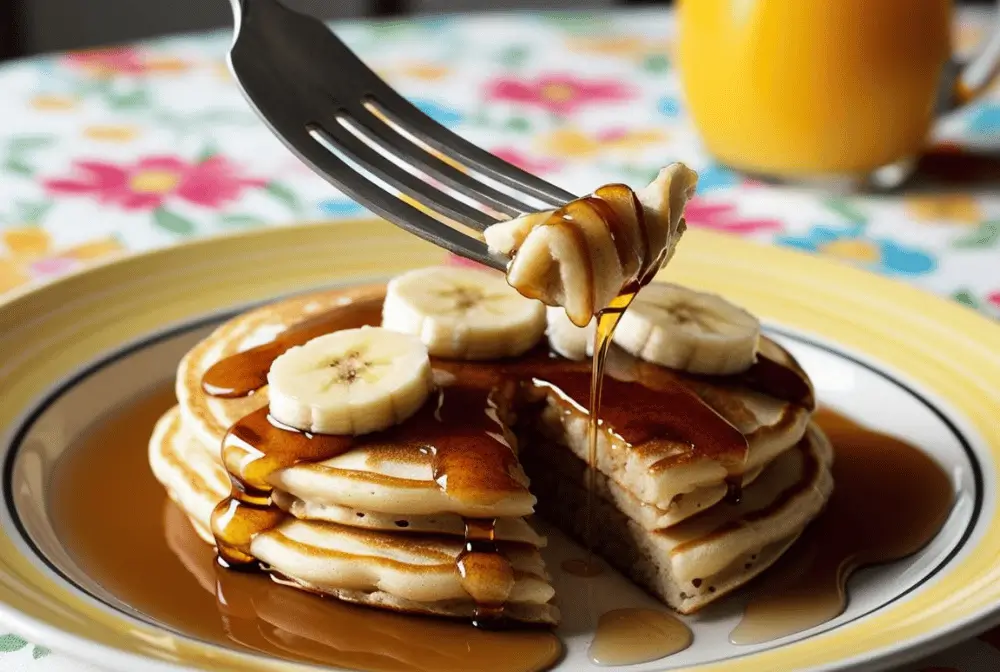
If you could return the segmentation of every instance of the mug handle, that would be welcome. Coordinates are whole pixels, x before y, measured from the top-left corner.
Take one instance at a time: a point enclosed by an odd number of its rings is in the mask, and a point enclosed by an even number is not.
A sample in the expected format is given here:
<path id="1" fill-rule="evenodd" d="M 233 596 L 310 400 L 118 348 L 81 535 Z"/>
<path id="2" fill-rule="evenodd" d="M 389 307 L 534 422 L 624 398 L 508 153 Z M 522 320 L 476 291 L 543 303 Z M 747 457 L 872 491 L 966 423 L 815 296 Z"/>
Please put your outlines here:
<path id="1" fill-rule="evenodd" d="M 979 51 L 972 59 L 963 64 L 952 58 L 946 70 L 938 106 L 939 114 L 947 113 L 970 102 L 982 94 L 1000 73 L 1000 2 L 998 2 L 997 15 L 993 31 Z"/>

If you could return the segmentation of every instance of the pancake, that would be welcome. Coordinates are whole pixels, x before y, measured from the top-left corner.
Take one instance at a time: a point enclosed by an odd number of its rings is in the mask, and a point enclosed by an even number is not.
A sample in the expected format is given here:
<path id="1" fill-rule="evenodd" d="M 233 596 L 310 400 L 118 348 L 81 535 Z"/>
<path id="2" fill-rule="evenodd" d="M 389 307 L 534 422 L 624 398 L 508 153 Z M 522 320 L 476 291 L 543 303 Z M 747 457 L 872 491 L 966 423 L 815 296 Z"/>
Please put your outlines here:
<path id="1" fill-rule="evenodd" d="M 190 519 L 198 535 L 208 543 L 215 544 L 210 525 L 212 510 L 231 492 L 228 474 L 217 459 L 213 460 L 208 452 L 193 441 L 182 423 L 179 407 L 174 407 L 161 417 L 154 428 L 149 444 L 149 462 L 154 476 L 165 488 L 169 496 Z"/>
<path id="2" fill-rule="evenodd" d="M 460 537 L 430 534 L 415 534 L 416 530 L 399 531 L 365 530 L 329 522 L 303 521 L 291 518 L 253 539 L 251 553 L 289 584 L 349 601 L 398 611 L 456 617 L 471 617 L 477 605 L 465 592 L 455 564 L 464 544 Z M 157 424 L 150 442 L 150 461 L 154 474 L 181 510 L 188 516 L 200 538 L 214 544 L 210 519 L 213 508 L 229 494 L 229 480 L 224 469 L 186 434 L 178 408 L 173 408 Z M 531 543 L 503 542 L 497 545 L 514 570 L 515 582 L 503 614 L 508 618 L 533 623 L 556 623 L 559 611 L 549 603 L 553 595 L 540 555 Z M 498 532 L 535 540 L 542 539 L 522 520 L 497 524 Z"/>
<path id="3" fill-rule="evenodd" d="M 832 492 L 832 447 L 819 428 L 812 424 L 804 438 L 794 448 L 777 457 L 744 492 L 740 504 L 719 504 L 667 529 L 651 531 L 625 513 L 600 485 L 594 503 L 595 551 L 605 560 L 680 612 L 688 615 L 742 585 L 771 565 L 822 509 Z M 523 461 L 539 496 L 538 513 L 577 539 L 584 539 L 586 520 L 580 513 L 587 505 L 587 491 L 580 479 L 568 479 L 540 458 L 547 452 L 564 452 L 563 447 L 537 440 L 534 452 L 526 453 Z"/>
<path id="4" fill-rule="evenodd" d="M 202 539 L 214 544 L 209 522 L 212 511 L 230 492 L 230 479 L 218 459 L 213 459 L 208 449 L 198 443 L 182 422 L 179 408 L 175 407 L 166 413 L 156 425 L 149 446 L 149 460 L 154 475 L 168 491 L 171 497 L 189 516 Z M 373 530 L 392 531 L 408 534 L 425 533 L 463 537 L 464 523 L 460 516 L 449 514 L 426 515 L 394 514 L 390 515 L 338 506 L 307 503 L 283 491 L 275 491 L 273 497 L 278 506 L 297 518 L 336 523 Z M 495 532 L 498 540 L 525 543 L 537 548 L 545 545 L 545 538 L 540 535 L 522 518 L 498 518 Z"/>
<path id="5" fill-rule="evenodd" d="M 299 519 L 323 521 L 370 529 L 416 533 L 427 533 L 460 537 L 464 535 L 465 520 L 457 514 L 410 515 L 406 514 L 385 514 L 369 510 L 364 511 L 338 505 L 307 502 L 285 492 L 278 490 L 273 493 L 273 500 L 277 506 Z M 537 533 L 523 518 L 498 518 L 494 529 L 498 540 L 526 543 L 540 548 L 546 545 L 546 539 Z"/>

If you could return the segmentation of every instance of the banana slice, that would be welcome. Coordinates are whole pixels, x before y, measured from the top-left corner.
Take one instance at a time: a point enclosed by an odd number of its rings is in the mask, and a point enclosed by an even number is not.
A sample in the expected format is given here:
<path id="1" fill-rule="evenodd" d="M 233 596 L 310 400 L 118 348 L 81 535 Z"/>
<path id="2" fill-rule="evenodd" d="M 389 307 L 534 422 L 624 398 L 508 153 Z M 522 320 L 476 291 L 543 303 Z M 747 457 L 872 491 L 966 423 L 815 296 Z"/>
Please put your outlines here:
<path id="1" fill-rule="evenodd" d="M 399 423 L 414 414 L 424 403 L 433 387 L 432 372 L 426 348 L 414 337 L 376 327 L 362 327 L 327 334 L 288 350 L 273 362 L 268 375 L 271 415 L 280 422 L 303 431 L 325 434 L 358 435 L 378 431 Z"/>
<path id="2" fill-rule="evenodd" d="M 408 272 L 391 280 L 388 285 L 383 311 L 382 327 L 417 336 L 432 356 L 470 360 L 484 360 L 522 355 L 542 338 L 546 325 L 544 304 L 522 296 L 506 282 L 502 275 L 489 271 L 458 267 L 431 267 Z"/>
<path id="3" fill-rule="evenodd" d="M 572 323 L 562 307 L 549 307 L 546 311 L 547 325 L 546 334 L 551 349 L 563 357 L 571 360 L 580 361 L 593 356 L 593 348 L 596 332 L 596 317 L 585 327 L 579 327 Z"/>
<path id="4" fill-rule="evenodd" d="M 760 332 L 760 321 L 751 314 L 716 295 L 699 292 L 673 284 L 653 283 L 642 289 L 622 317 L 613 337 L 614 343 L 636 356 L 667 367 L 700 374 L 728 375 L 744 371 L 755 362 Z"/>
<path id="5" fill-rule="evenodd" d="M 525 296 L 538 299 L 551 306 L 563 306 L 572 322 L 578 326 L 585 326 L 595 314 L 607 306 L 630 284 L 647 282 L 673 255 L 677 243 L 686 228 L 682 215 L 684 206 L 696 189 L 697 173 L 676 162 L 662 169 L 651 184 L 636 192 L 623 185 L 608 185 L 583 198 L 575 200 L 556 210 L 530 214 L 491 226 L 483 232 L 490 251 L 511 256 L 507 272 L 507 281 Z"/>

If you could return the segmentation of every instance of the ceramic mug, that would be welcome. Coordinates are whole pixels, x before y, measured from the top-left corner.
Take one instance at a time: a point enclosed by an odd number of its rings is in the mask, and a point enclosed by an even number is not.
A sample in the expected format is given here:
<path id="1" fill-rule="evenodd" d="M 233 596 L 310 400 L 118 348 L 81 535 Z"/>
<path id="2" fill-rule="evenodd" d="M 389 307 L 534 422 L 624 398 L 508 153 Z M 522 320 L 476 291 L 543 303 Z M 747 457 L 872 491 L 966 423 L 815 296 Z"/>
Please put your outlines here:
<path id="1" fill-rule="evenodd" d="M 989 37 L 979 55 L 965 66 L 951 58 L 952 0 L 679 0 L 678 60 L 688 109 L 709 152 L 724 164 L 760 176 L 790 180 L 839 179 L 868 182 L 880 186 L 896 186 L 908 176 L 921 153 L 937 117 L 975 98 L 996 75 L 1000 58 L 1000 30 Z"/>

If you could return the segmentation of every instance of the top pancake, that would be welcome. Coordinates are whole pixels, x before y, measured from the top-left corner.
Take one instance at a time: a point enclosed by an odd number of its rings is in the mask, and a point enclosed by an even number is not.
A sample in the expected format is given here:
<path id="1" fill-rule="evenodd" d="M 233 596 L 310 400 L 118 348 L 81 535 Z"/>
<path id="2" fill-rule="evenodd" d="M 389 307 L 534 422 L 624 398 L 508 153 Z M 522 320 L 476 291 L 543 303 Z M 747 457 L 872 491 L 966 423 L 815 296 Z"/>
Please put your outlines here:
<path id="1" fill-rule="evenodd" d="M 639 361 L 618 350 L 610 359 L 602 415 L 607 430 L 600 443 L 598 467 L 641 501 L 668 510 L 678 495 L 718 487 L 732 472 L 754 472 L 795 444 L 805 434 L 812 398 L 782 399 L 747 376 L 693 378 Z M 506 482 L 505 488 L 472 499 L 452 497 L 435 482 L 431 451 L 415 449 L 414 443 L 380 439 L 381 433 L 363 439 L 356 448 L 330 460 L 286 468 L 272 475 L 273 486 L 315 506 L 342 506 L 390 514 L 452 513 L 473 517 L 513 517 L 531 514 L 535 501 L 522 470 L 515 462 L 503 479 L 479 478 L 476 483 L 488 491 L 491 482 Z M 329 291 L 295 297 L 245 313 L 224 324 L 185 356 L 178 371 L 177 393 L 185 425 L 214 456 L 229 425 L 269 403 L 266 385 L 248 397 L 232 399 L 213 397 L 201 390 L 203 372 L 221 359 L 261 344 L 308 317 L 333 309 L 344 316 L 337 329 L 380 323 L 382 286 Z M 511 383 L 534 388 L 526 397 L 544 398 L 550 409 L 559 410 L 569 434 L 585 435 L 590 363 L 550 359 L 545 351 L 501 364 L 431 360 L 435 370 L 460 374 L 484 387 L 501 389 L 500 419 L 509 423 L 514 419 Z M 629 418 L 637 409 L 627 390 L 651 388 L 662 393 L 679 387 L 706 402 L 699 412 L 742 443 L 699 441 L 694 444 L 645 430 L 637 433 Z M 808 386 L 808 380 L 784 349 L 765 339 L 761 350 L 796 374 Z M 515 439 L 507 435 L 511 448 L 516 452 Z M 570 441 L 575 450 L 586 442 Z M 657 403 L 660 395 L 643 395 Z"/>

